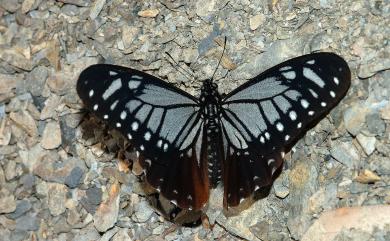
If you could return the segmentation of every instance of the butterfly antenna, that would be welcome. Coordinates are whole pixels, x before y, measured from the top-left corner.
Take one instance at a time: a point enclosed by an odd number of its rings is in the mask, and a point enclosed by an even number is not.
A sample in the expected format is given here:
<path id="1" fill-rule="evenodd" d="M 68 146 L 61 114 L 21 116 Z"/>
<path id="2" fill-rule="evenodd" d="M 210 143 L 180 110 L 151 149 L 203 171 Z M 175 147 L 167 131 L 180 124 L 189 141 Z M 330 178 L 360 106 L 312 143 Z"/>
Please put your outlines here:
<path id="1" fill-rule="evenodd" d="M 190 76 L 194 79 L 195 79 L 194 75 L 190 72 L 179 65 L 178 62 L 176 62 L 172 56 L 167 52 L 164 53 L 168 56 L 169 56 L 170 59 L 174 62 L 175 66 L 176 66 Z M 181 72 L 184 76 L 190 80 L 192 80 L 189 77 Z"/>
<path id="2" fill-rule="evenodd" d="M 224 51 L 225 53 L 227 39 L 225 35 L 224 42 L 223 51 L 220 58 L 216 68 L 212 76 L 211 80 L 213 80 L 216 73 L 223 57 L 224 55 Z"/>

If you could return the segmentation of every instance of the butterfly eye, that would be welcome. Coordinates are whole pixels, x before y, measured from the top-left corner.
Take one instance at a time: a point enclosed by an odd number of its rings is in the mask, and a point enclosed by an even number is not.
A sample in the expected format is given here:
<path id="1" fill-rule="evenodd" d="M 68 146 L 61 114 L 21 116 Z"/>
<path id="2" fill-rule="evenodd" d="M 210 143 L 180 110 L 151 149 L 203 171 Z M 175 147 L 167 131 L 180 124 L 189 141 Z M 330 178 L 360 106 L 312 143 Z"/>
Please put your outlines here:
<path id="1" fill-rule="evenodd" d="M 269 186 L 280 171 L 284 155 L 305 132 L 323 118 L 345 95 L 350 85 L 350 71 L 346 62 L 339 56 L 329 53 L 315 53 L 288 60 L 262 73 L 226 95 L 219 95 L 217 85 L 210 80 L 205 80 L 201 88 L 200 98 L 196 98 L 170 84 L 146 73 L 136 70 L 113 65 L 93 65 L 82 72 L 77 83 L 78 94 L 88 109 L 117 129 L 135 145 L 140 162 L 146 173 L 146 180 L 163 196 L 180 207 L 193 210 L 199 210 L 206 204 L 211 188 L 217 187 L 221 181 L 224 186 L 224 202 L 226 207 L 239 205 L 242 201 L 263 187 Z"/>

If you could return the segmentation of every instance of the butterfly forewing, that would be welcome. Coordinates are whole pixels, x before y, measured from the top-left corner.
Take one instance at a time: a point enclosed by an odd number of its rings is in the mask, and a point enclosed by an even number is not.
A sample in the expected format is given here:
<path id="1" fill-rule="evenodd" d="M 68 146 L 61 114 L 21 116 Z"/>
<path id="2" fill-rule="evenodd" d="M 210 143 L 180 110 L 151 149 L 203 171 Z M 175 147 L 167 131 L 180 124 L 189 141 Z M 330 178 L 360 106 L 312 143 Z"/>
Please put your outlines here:
<path id="1" fill-rule="evenodd" d="M 315 124 L 339 102 L 345 95 L 350 85 L 350 71 L 346 62 L 337 55 L 329 53 L 318 53 L 303 56 L 286 61 L 266 71 L 239 87 L 224 98 L 222 106 L 222 125 L 224 130 L 227 170 L 224 174 L 225 196 L 228 206 L 236 206 L 241 200 L 261 187 L 270 184 L 271 178 L 282 163 L 283 154 L 311 127 Z"/>
<path id="2" fill-rule="evenodd" d="M 201 158 L 200 150 L 201 146 L 200 140 L 203 124 L 199 113 L 198 100 L 185 92 L 157 78 L 140 71 L 113 65 L 100 64 L 91 66 L 81 73 L 77 85 L 77 90 L 86 107 L 100 118 L 105 120 L 113 127 L 117 129 L 134 144 L 140 156 L 141 165 L 146 169 L 148 182 L 169 199 L 185 208 L 199 208 L 207 201 L 208 185 L 202 178 L 204 170 L 200 168 Z"/>

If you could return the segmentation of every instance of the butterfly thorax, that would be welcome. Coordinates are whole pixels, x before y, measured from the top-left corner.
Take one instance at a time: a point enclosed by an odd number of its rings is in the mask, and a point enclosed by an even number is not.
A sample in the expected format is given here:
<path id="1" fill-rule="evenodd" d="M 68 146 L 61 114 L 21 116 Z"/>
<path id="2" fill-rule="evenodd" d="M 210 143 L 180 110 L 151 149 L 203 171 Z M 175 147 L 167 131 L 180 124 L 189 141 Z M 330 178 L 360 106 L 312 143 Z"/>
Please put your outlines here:
<path id="1" fill-rule="evenodd" d="M 210 80 L 206 80 L 203 85 L 201 91 L 200 99 L 201 113 L 205 124 L 204 128 L 205 138 L 205 143 L 208 143 L 206 148 L 207 158 L 207 169 L 210 186 L 215 188 L 220 181 L 222 173 L 223 150 L 220 148 L 222 143 L 221 126 L 220 120 L 221 110 L 221 97 L 218 92 L 217 85 Z"/>

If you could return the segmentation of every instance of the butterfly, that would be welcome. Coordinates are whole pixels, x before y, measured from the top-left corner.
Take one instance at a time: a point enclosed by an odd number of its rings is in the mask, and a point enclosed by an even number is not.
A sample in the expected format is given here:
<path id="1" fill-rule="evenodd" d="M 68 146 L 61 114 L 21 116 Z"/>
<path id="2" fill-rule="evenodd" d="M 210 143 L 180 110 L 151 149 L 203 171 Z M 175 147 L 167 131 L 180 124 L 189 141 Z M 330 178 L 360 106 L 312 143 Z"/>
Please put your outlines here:
<path id="1" fill-rule="evenodd" d="M 141 165 L 145 170 L 146 180 L 163 196 L 182 209 L 199 210 L 207 203 L 211 189 L 223 184 L 225 208 L 237 206 L 244 200 L 261 188 L 272 184 L 272 180 L 281 169 L 284 155 L 306 132 L 323 118 L 345 95 L 350 86 L 351 72 L 345 60 L 336 54 L 323 52 L 305 55 L 288 60 L 269 69 L 245 83 L 222 98 L 217 86 L 211 78 L 204 81 L 198 98 L 158 78 L 138 70 L 114 65 L 102 64 L 93 65 L 82 71 L 77 82 L 77 91 L 86 108 L 118 130 L 133 143 L 137 151 Z"/>

